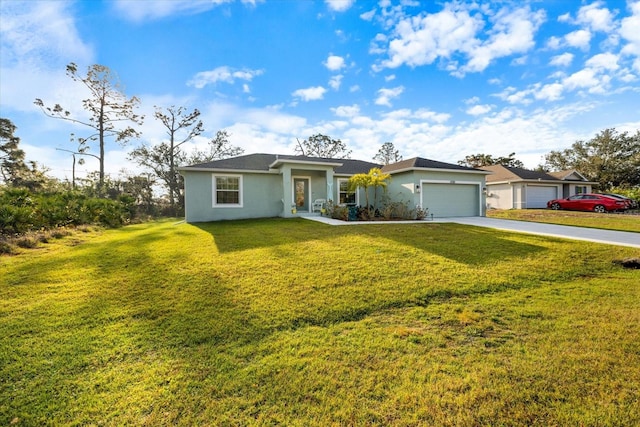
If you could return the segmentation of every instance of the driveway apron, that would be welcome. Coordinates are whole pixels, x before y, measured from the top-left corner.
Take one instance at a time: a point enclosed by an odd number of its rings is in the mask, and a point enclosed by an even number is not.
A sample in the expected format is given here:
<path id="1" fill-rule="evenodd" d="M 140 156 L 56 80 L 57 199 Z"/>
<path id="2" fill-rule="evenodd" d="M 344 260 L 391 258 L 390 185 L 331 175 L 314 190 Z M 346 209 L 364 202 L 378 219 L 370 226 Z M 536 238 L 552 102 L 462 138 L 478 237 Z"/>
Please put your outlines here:
<path id="1" fill-rule="evenodd" d="M 439 222 L 449 222 L 482 227 L 547 236 L 594 242 L 607 244 L 640 248 L 640 233 L 618 231 L 550 224 L 521 221 L 507 220 L 482 217 L 465 217 L 461 218 L 452 218 L 437 220 Z"/>

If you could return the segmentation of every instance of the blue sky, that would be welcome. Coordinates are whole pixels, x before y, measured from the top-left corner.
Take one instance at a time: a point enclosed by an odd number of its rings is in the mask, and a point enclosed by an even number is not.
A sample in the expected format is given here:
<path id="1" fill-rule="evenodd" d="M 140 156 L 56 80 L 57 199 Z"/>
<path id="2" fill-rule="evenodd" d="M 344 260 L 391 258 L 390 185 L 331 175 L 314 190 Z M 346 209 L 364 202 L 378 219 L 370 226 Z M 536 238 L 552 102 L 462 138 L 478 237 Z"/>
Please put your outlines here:
<path id="1" fill-rule="evenodd" d="M 108 142 L 105 167 L 110 174 L 139 172 L 139 168 L 125 157 L 137 144 L 158 144 L 164 137 L 164 129 L 153 117 L 154 106 L 181 106 L 200 109 L 206 131 L 186 149 L 203 148 L 219 129 L 227 129 L 233 144 L 252 152 L 292 154 L 297 140 L 320 132 L 343 140 L 353 152 L 351 157 L 370 161 L 384 142 L 391 141 L 405 158 L 416 156 L 454 163 L 470 154 L 483 153 L 501 157 L 513 152 L 531 169 L 541 163 L 545 153 L 569 147 L 575 140 L 588 139 L 608 127 L 634 132 L 640 128 L 640 1 L 518 1 L 474 2 L 305 0 L 251 1 L 216 0 L 0 1 L 0 115 L 13 121 L 28 158 L 47 166 L 56 177 L 71 177 L 71 156 L 55 148 L 75 149 L 69 141 L 71 132 L 82 137 L 86 129 L 45 117 L 32 101 L 39 97 L 47 104 L 59 103 L 82 118 L 81 101 L 87 94 L 64 74 L 66 63 L 76 62 L 81 70 L 94 63 L 108 66 L 118 75 L 127 95 L 141 98 L 140 112 L 146 115 L 142 138 L 123 146 Z M 90 157 L 78 174 L 98 169 Z"/>

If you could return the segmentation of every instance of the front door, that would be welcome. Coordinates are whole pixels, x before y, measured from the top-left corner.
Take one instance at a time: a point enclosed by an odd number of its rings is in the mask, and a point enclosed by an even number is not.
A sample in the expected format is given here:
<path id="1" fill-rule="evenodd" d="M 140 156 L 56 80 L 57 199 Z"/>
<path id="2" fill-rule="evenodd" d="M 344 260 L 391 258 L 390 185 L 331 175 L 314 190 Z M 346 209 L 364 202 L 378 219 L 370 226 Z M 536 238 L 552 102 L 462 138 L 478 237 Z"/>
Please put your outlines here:
<path id="1" fill-rule="evenodd" d="M 309 180 L 306 178 L 294 178 L 294 199 L 296 207 L 299 211 L 309 211 L 309 196 L 308 198 L 309 190 Z"/>

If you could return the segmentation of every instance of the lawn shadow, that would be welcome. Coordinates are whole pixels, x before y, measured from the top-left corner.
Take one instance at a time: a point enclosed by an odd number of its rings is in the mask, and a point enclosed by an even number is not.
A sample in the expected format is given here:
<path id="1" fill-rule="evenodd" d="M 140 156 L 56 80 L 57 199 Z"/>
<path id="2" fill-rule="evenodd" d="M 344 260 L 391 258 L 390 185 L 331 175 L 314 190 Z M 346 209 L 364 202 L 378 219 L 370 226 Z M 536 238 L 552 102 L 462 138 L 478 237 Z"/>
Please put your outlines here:
<path id="1" fill-rule="evenodd" d="M 373 224 L 346 226 L 339 227 L 298 219 L 271 218 L 246 220 L 212 222 L 191 224 L 212 236 L 214 244 L 220 253 L 224 253 L 291 244 L 296 244 L 314 240 L 324 240 L 350 235 L 374 239 L 382 238 L 391 240 L 465 264 L 478 265 L 499 261 L 522 258 L 547 249 L 541 244 L 529 243 L 513 237 L 521 234 L 466 225 L 442 223 L 404 224 Z M 550 239 L 533 236 L 527 236 L 527 240 Z"/>
<path id="2" fill-rule="evenodd" d="M 265 219 L 233 220 L 191 224 L 212 236 L 215 245 L 220 253 L 234 252 L 297 243 L 334 235 L 339 232 L 338 227 L 333 227 L 301 219 L 268 218 Z"/>
<path id="3" fill-rule="evenodd" d="M 446 258 L 459 263 L 470 265 L 481 265 L 523 258 L 547 250 L 546 246 L 527 242 L 523 242 L 522 234 L 508 232 L 472 226 L 449 223 L 431 223 L 429 224 L 403 224 L 385 227 L 393 227 L 385 232 L 384 225 L 379 226 L 361 227 L 363 232 L 375 236 L 382 236 L 402 244 L 409 245 L 419 250 Z M 529 241 L 548 239 L 531 235 L 525 238 Z"/>

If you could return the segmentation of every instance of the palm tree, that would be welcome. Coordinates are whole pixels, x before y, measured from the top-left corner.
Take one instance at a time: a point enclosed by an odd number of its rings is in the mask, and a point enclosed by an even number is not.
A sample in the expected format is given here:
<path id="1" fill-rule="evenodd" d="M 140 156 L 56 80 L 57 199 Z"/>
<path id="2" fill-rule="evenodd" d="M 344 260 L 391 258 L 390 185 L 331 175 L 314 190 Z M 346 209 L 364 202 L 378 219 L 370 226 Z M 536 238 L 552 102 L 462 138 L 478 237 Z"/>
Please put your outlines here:
<path id="1" fill-rule="evenodd" d="M 369 204 L 368 193 L 368 187 L 374 187 L 374 208 L 377 203 L 377 187 L 387 188 L 386 187 L 390 178 L 390 174 L 383 173 L 380 168 L 373 168 L 366 174 L 354 174 L 349 180 L 349 191 L 355 191 L 359 188 L 363 188 L 365 192 L 366 205 L 369 217 L 371 217 L 371 208 Z"/>

